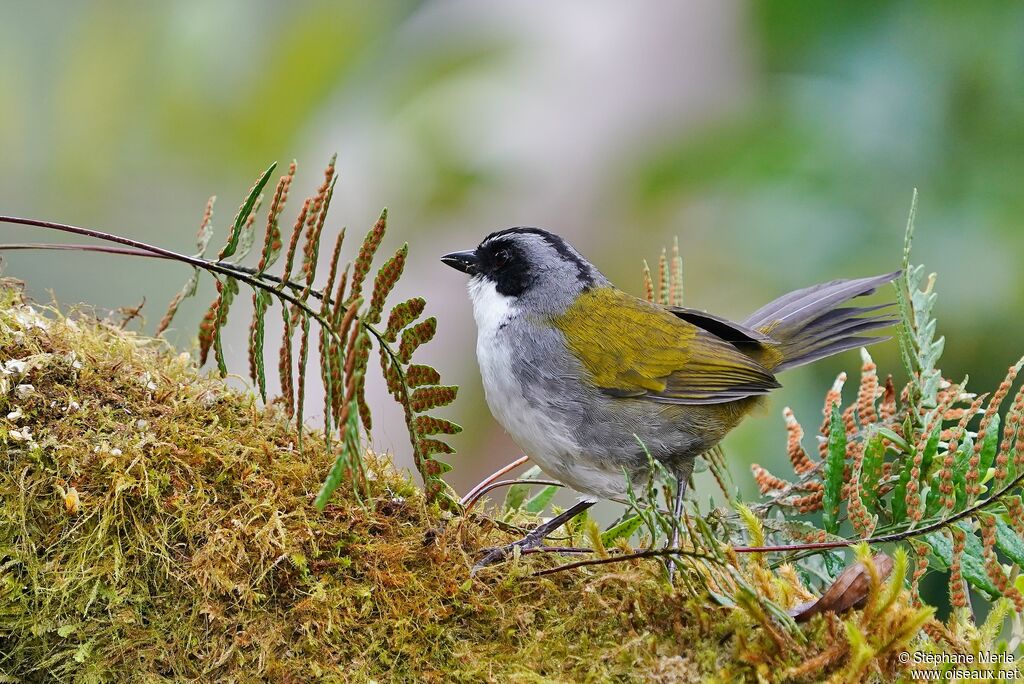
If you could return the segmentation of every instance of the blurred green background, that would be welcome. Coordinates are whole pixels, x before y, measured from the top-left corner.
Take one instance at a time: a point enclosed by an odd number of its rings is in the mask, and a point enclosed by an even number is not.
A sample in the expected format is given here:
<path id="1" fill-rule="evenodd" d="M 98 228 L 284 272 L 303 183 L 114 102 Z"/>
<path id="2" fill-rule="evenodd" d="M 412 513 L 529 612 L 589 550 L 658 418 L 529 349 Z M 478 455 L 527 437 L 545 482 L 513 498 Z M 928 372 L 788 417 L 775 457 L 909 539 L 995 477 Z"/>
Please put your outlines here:
<path id="1" fill-rule="evenodd" d="M 446 251 L 474 246 L 487 232 L 512 225 L 539 225 L 567 236 L 620 287 L 639 293 L 641 264 L 678 236 L 684 254 L 688 304 L 737 318 L 790 289 L 837 277 L 868 275 L 896 268 L 913 187 L 921 191 L 915 258 L 940 274 L 937 314 L 947 340 L 944 370 L 956 380 L 969 372 L 974 389 L 990 389 L 1024 350 L 1024 277 L 1019 269 L 1024 248 L 1024 5 L 1008 2 L 770 2 L 552 3 L 251 1 L 143 3 L 69 1 L 45 3 L 7 2 L 0 11 L 0 212 L 101 228 L 188 252 L 207 195 L 220 195 L 216 225 L 222 230 L 255 177 L 272 160 L 301 162 L 294 198 L 312 191 L 330 154 L 339 152 L 340 180 L 327 229 L 361 235 L 384 205 L 392 212 L 386 250 L 409 240 L 412 260 L 396 297 L 425 294 L 440 323 L 439 338 L 421 353 L 463 390 L 449 413 L 468 428 L 452 441 L 459 450 L 451 480 L 460 491 L 519 452 L 487 413 L 473 356 L 475 332 L 462 277 L 436 261 Z M 112 309 L 145 299 L 150 330 L 189 273 L 176 265 L 87 254 L 14 252 L 4 256 L 4 273 L 27 280 L 34 297 Z M 860 366 L 855 352 L 786 374 L 766 413 L 752 418 L 725 442 L 738 481 L 749 494 L 755 490 L 745 463 L 755 460 L 786 475 L 781 409 L 791 404 L 810 432 L 819 423 L 821 401 L 836 372 Z M 400 415 L 377 385 L 375 446 L 409 455 Z M 184 307 L 172 336 L 181 347 L 190 345 L 211 289 Z M 244 325 L 239 307 L 230 340 L 236 370 L 244 374 Z M 1 242 L 64 239 L 57 235 L 2 226 Z M 871 350 L 883 371 L 902 372 L 892 343 Z"/>

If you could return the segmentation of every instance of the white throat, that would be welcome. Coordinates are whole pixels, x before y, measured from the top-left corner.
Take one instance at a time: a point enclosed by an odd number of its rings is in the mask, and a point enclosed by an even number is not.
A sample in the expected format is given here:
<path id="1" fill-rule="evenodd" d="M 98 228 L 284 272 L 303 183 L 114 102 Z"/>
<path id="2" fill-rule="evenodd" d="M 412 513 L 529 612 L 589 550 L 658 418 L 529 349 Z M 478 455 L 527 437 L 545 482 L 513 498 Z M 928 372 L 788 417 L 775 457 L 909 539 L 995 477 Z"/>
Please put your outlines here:
<path id="1" fill-rule="evenodd" d="M 469 295 L 473 305 L 473 311 L 478 330 L 478 339 L 483 340 L 491 337 L 518 312 L 515 303 L 515 298 L 498 293 L 494 282 L 480 276 L 476 276 L 470 279 L 468 286 Z"/>

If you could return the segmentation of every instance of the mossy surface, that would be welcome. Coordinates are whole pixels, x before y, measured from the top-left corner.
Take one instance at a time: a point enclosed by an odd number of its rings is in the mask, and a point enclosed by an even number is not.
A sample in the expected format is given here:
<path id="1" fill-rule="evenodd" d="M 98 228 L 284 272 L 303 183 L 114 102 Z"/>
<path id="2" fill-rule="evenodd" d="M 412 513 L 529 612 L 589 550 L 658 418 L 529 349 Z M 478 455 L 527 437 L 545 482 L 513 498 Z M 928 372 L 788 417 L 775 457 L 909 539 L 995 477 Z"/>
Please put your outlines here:
<path id="1" fill-rule="evenodd" d="M 312 434 L 298 454 L 295 430 L 274 405 L 264 408 L 249 394 L 233 391 L 164 344 L 82 315 L 70 316 L 27 304 L 11 283 L 2 283 L 0 295 L 0 681 L 494 681 L 498 682 L 776 680 L 799 672 L 809 682 L 839 671 L 848 660 L 836 622 L 817 618 L 795 639 L 763 626 L 754 610 L 727 608 L 668 587 L 657 562 L 617 564 L 532 579 L 532 570 L 560 562 L 557 558 L 530 555 L 472 577 L 469 571 L 480 546 L 509 542 L 507 534 L 458 519 L 447 521 L 426 506 L 418 488 L 381 457 L 367 454 L 373 498 L 363 506 L 341 489 L 322 515 L 311 504 L 332 459 Z M 758 565 L 757 581 L 789 604 L 805 598 L 793 572 L 770 576 Z M 818 656 L 823 666 L 807 673 L 794 669 Z M 902 594 L 895 608 L 910 611 Z"/>

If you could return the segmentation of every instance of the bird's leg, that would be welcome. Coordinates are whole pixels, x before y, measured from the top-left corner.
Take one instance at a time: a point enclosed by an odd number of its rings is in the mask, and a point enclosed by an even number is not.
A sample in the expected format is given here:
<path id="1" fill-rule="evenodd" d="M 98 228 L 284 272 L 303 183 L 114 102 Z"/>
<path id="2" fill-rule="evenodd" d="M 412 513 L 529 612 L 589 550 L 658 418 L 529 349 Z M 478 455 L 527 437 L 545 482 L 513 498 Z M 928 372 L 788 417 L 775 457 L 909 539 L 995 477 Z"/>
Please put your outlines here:
<path id="1" fill-rule="evenodd" d="M 673 524 L 671 537 L 666 548 L 678 548 L 681 538 L 681 520 L 683 513 L 684 496 L 695 464 L 695 458 L 685 458 L 681 466 L 674 473 L 677 483 L 673 508 Z M 675 561 L 671 558 L 666 558 L 670 585 L 674 581 Z"/>
<path id="2" fill-rule="evenodd" d="M 597 502 L 586 500 L 581 500 L 566 510 L 547 521 L 542 523 L 532 530 L 522 539 L 506 546 L 490 549 L 487 553 L 474 567 L 474 571 L 503 560 L 514 552 L 514 548 L 518 547 L 522 550 L 535 548 L 541 545 L 546 536 L 576 516 L 593 506 Z"/>

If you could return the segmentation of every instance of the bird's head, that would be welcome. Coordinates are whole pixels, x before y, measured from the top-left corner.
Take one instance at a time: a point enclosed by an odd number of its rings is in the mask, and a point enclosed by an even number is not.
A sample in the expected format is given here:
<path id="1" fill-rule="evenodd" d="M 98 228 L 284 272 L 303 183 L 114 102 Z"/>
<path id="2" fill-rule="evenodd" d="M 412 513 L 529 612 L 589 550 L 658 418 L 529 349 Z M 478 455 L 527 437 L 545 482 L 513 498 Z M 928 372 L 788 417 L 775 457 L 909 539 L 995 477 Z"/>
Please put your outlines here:
<path id="1" fill-rule="evenodd" d="M 592 288 L 609 285 L 608 280 L 570 244 L 560 237 L 543 229 L 528 227 L 516 227 L 492 233 L 481 242 L 476 249 L 446 254 L 441 258 L 442 262 L 471 276 L 470 289 L 475 303 L 482 297 L 499 300 L 505 303 L 529 303 L 532 310 L 556 313 L 571 304 L 579 294 Z"/>

